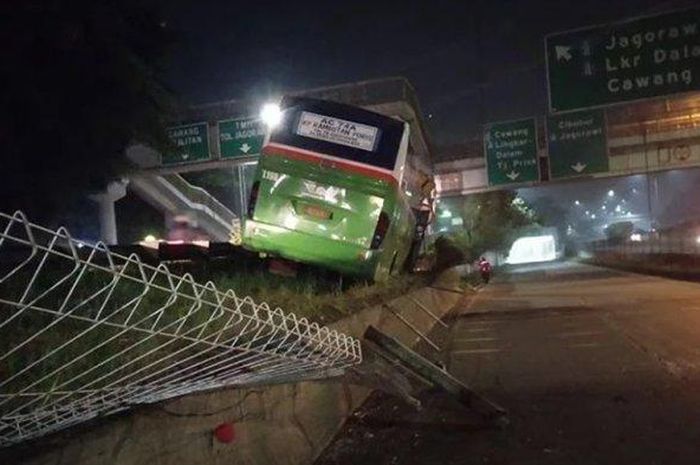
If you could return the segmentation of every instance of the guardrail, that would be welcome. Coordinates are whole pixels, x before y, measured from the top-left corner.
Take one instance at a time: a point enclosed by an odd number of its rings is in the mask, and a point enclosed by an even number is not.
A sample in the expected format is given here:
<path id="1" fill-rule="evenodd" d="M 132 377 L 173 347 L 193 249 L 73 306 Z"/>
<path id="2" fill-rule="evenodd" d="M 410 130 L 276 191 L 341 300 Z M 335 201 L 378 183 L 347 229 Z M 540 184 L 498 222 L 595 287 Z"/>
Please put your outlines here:
<path id="1" fill-rule="evenodd" d="M 72 238 L 64 227 L 54 231 L 31 223 L 19 212 L 12 215 L 0 214 L 0 447 L 7 446 L 101 416 L 121 411 L 137 404 L 156 402 L 177 396 L 216 388 L 280 382 L 332 376 L 362 361 L 360 341 L 247 297 L 241 298 L 232 290 L 220 291 L 212 282 L 196 283 L 190 275 L 176 276 L 164 266 L 152 267 L 141 262 L 137 257 L 114 254 L 104 244 L 86 245 Z"/>
<path id="2" fill-rule="evenodd" d="M 612 241 L 597 241 L 589 244 L 590 250 L 596 252 L 613 252 L 625 255 L 640 254 L 667 254 L 700 255 L 700 241 L 694 237 L 679 236 L 677 237 L 640 238 L 640 240 Z"/>

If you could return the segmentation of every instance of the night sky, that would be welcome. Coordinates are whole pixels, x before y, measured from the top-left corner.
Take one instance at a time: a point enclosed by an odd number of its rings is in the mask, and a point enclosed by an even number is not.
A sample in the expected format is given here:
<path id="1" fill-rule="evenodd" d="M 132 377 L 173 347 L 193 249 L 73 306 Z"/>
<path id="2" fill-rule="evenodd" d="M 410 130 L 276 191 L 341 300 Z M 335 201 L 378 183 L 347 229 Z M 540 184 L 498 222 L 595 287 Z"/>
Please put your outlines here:
<path id="1" fill-rule="evenodd" d="M 543 36 L 548 33 L 687 6 L 695 2 L 640 0 L 612 1 L 592 0 L 575 2 L 555 0 L 507 1 L 322 2 L 293 1 L 283 2 L 248 2 L 201 0 L 197 2 L 177 2 L 166 7 L 167 25 L 180 33 L 180 42 L 174 52 L 168 73 L 171 86 L 190 104 L 237 98 L 264 100 L 285 90 L 315 87 L 371 78 L 403 75 L 415 85 L 434 139 L 438 146 L 460 143 L 473 137 L 479 126 L 479 81 L 483 82 L 484 120 L 491 121 L 544 114 L 546 106 L 543 48 Z"/>

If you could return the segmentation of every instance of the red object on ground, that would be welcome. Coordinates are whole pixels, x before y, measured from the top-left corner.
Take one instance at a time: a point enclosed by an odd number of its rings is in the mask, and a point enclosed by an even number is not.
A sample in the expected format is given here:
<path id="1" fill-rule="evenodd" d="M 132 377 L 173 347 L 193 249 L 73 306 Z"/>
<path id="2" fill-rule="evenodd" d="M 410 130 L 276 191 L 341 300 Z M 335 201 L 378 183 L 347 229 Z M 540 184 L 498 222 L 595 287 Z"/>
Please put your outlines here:
<path id="1" fill-rule="evenodd" d="M 235 432 L 234 427 L 232 423 L 222 423 L 215 428 L 214 433 L 215 436 L 218 441 L 225 444 L 232 443 L 235 439 Z"/>

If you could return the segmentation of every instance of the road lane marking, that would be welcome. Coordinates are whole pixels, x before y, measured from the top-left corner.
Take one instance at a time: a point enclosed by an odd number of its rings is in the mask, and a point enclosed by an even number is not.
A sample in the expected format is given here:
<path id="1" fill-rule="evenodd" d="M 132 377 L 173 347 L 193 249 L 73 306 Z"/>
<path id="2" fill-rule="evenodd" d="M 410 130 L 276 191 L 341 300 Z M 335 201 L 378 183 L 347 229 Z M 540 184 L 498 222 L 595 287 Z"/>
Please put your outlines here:
<path id="1" fill-rule="evenodd" d="M 561 333 L 557 336 L 560 338 L 571 338 L 580 337 L 595 336 L 602 335 L 605 333 L 598 331 L 580 331 L 576 332 Z"/>
<path id="2" fill-rule="evenodd" d="M 492 337 L 483 337 L 481 338 L 457 338 L 453 341 L 458 342 L 477 342 L 494 341 L 499 339 L 500 338 Z"/>
<path id="3" fill-rule="evenodd" d="M 574 344 L 568 345 L 569 348 L 580 349 L 586 349 L 590 348 L 599 347 L 602 345 L 598 343 L 580 343 L 578 344 Z"/>
<path id="4" fill-rule="evenodd" d="M 489 349 L 476 349 L 460 350 L 452 351 L 452 355 L 459 355 L 480 354 L 497 353 L 502 351 L 502 349 L 498 348 L 491 348 Z"/>

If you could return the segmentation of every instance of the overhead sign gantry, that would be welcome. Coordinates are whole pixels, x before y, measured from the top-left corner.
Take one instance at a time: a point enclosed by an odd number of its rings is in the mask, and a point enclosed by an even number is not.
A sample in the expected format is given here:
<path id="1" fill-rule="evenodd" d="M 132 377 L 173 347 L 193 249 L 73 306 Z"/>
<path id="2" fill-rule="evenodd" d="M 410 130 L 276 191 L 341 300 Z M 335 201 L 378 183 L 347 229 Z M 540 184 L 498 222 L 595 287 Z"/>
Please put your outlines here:
<path id="1" fill-rule="evenodd" d="M 561 112 L 596 107 L 685 92 L 700 90 L 700 9 L 691 9 L 633 19 L 626 21 L 551 34 L 545 37 L 550 112 Z"/>
<path id="2" fill-rule="evenodd" d="M 536 118 L 529 118 L 513 121 L 491 123 L 486 126 L 484 132 L 484 152 L 486 157 L 489 185 L 493 186 L 535 182 L 540 180 L 537 147 Z"/>

